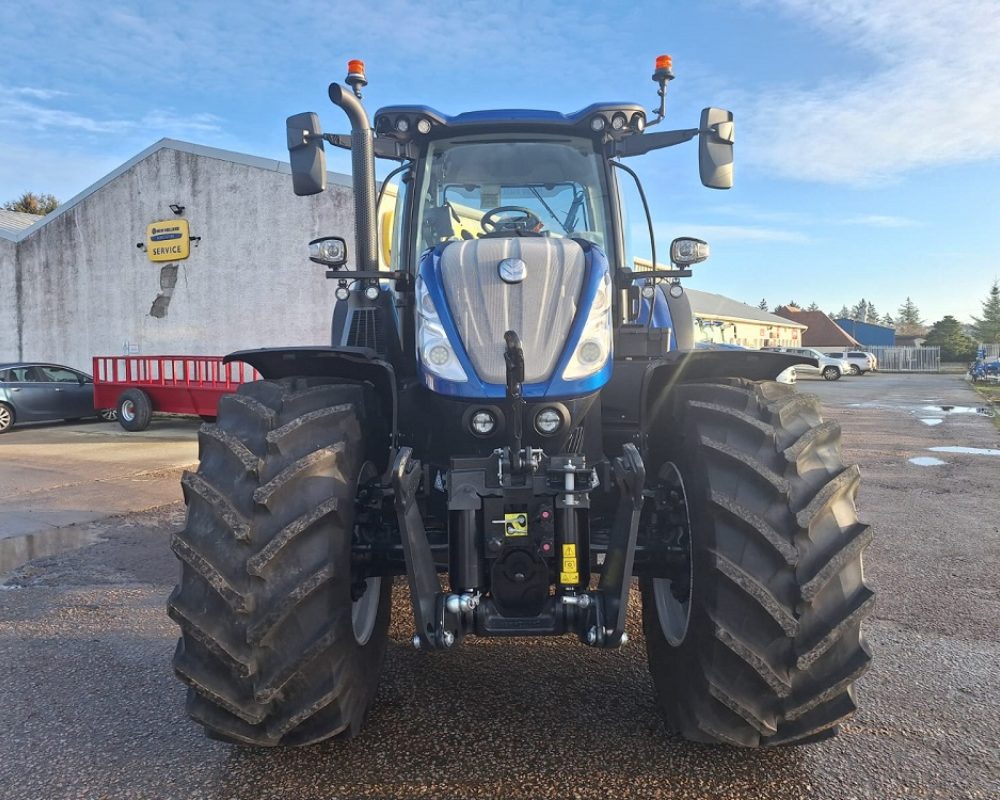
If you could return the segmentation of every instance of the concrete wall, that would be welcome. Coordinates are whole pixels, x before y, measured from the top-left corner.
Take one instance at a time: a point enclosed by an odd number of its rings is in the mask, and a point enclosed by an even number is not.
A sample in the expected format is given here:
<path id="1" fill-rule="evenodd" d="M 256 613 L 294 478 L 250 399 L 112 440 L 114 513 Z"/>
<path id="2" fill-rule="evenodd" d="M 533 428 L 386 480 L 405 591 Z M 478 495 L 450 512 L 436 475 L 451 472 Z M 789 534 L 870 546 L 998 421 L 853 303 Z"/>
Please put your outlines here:
<path id="1" fill-rule="evenodd" d="M 328 343 L 334 286 L 324 278 L 324 268 L 307 260 L 307 242 L 320 235 L 343 235 L 353 246 L 353 209 L 346 179 L 332 183 L 325 194 L 304 198 L 293 196 L 290 176 L 275 163 L 259 159 L 256 165 L 162 147 L 29 234 L 16 245 L 0 238 L 0 360 L 45 359 L 89 370 L 92 355 L 132 353 L 146 354 L 221 354 L 242 348 Z M 136 244 L 145 240 L 147 223 L 175 218 L 168 205 L 181 204 L 192 235 L 201 237 L 186 260 L 154 264 Z M 151 315 L 154 302 L 161 293 L 165 316 Z M 176 266 L 175 286 L 168 286 Z"/>
<path id="2" fill-rule="evenodd" d="M 18 310 L 16 280 L 16 259 L 17 245 L 12 241 L 0 236 L 0 361 L 13 360 L 17 354 L 18 328 Z"/>

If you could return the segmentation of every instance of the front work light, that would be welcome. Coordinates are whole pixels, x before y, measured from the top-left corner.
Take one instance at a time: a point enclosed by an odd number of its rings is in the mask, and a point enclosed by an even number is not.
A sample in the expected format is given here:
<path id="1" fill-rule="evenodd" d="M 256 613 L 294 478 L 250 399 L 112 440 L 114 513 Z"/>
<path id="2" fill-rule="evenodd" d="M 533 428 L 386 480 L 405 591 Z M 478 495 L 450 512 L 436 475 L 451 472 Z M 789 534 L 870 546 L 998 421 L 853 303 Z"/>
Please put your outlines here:
<path id="1" fill-rule="evenodd" d="M 536 414 L 534 422 L 535 428 L 540 434 L 547 435 L 551 435 L 558 431 L 562 423 L 562 418 L 557 409 L 550 407 L 545 407 Z"/>
<path id="2" fill-rule="evenodd" d="M 472 432 L 478 435 L 485 436 L 493 432 L 496 426 L 496 418 L 492 413 L 484 409 L 474 413 L 470 421 L 470 425 Z"/>
<path id="3" fill-rule="evenodd" d="M 309 257 L 313 262 L 323 264 L 335 269 L 343 268 L 347 261 L 347 246 L 345 240 L 339 237 L 323 237 L 309 242 Z"/>
<path id="4" fill-rule="evenodd" d="M 671 244 L 671 260 L 674 264 L 684 267 L 706 260 L 710 255 L 709 245 L 703 240 L 687 237 L 681 237 L 674 240 Z"/>

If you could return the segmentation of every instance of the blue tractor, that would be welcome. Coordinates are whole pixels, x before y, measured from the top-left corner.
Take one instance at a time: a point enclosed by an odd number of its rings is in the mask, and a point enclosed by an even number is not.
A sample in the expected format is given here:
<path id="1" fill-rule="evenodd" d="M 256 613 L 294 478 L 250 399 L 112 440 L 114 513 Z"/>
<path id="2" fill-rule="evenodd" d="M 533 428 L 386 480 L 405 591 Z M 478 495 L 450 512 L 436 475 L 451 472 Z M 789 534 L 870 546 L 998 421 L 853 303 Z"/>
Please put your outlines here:
<path id="1" fill-rule="evenodd" d="M 691 740 L 748 747 L 809 742 L 827 736 L 855 709 L 854 684 L 871 659 L 860 630 L 875 601 L 864 581 L 861 556 L 872 535 L 856 514 L 859 468 L 842 464 L 839 426 L 821 418 L 818 400 L 773 380 L 801 357 L 745 350 L 695 348 L 692 312 L 680 282 L 709 251 L 699 239 L 675 239 L 667 266 L 658 265 L 652 224 L 638 178 L 626 160 L 697 138 L 702 183 L 728 189 L 732 182 L 733 124 L 730 112 L 705 108 L 698 128 L 650 132 L 662 120 L 671 64 L 657 59 L 658 111 L 627 103 L 600 103 L 571 114 L 514 109 L 447 115 L 424 106 L 384 107 L 370 120 L 359 99 L 366 81 L 362 62 L 350 62 L 347 86 L 331 84 L 328 96 L 350 119 L 350 135 L 322 133 L 315 113 L 294 115 L 287 124 L 294 192 L 306 196 L 326 189 L 325 144 L 351 150 L 356 231 L 353 262 L 344 238 L 325 237 L 310 243 L 311 259 L 326 266 L 336 297 L 331 346 L 241 351 L 227 358 L 251 363 L 264 378 L 221 400 L 217 421 L 200 430 L 200 468 L 183 477 L 188 522 L 171 540 L 182 571 L 168 608 L 182 633 L 172 664 L 188 688 L 188 712 L 215 739 L 258 746 L 301 745 L 359 733 L 375 694 L 387 643 L 393 578 L 406 575 L 414 620 L 413 646 L 429 652 L 458 650 L 465 637 L 571 636 L 593 649 L 625 646 L 627 608 L 641 599 L 644 638 L 658 705 L 672 728 Z M 375 158 L 399 162 L 390 264 L 380 270 Z M 642 198 L 653 268 L 637 271 L 626 250 L 621 191 L 630 181 Z"/>

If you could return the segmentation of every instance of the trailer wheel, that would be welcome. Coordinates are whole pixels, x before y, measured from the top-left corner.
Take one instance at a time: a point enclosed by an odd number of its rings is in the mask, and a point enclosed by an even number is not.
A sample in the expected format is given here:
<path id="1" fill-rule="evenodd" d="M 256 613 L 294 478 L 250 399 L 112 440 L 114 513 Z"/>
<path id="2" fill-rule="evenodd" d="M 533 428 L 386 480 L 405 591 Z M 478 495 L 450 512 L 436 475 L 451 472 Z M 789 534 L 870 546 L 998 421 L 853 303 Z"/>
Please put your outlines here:
<path id="1" fill-rule="evenodd" d="M 772 382 L 730 381 L 689 385 L 676 388 L 673 407 L 651 441 L 651 452 L 661 458 L 657 491 L 673 492 L 672 527 L 687 521 L 687 536 L 674 537 L 689 560 L 668 578 L 645 578 L 641 583 L 647 654 L 659 705 L 671 727 L 689 740 L 750 747 L 808 742 L 835 734 L 837 724 L 855 710 L 854 683 L 869 666 L 870 656 L 860 625 L 874 608 L 874 595 L 864 582 L 861 551 L 871 542 L 872 530 L 858 521 L 855 504 L 859 470 L 842 464 L 839 425 L 821 420 L 818 399 Z"/>
<path id="2" fill-rule="evenodd" d="M 351 563 L 352 538 L 373 511 L 356 516 L 359 488 L 379 474 L 366 451 L 386 447 L 389 439 L 361 434 L 382 430 L 377 419 L 367 416 L 361 387 L 300 378 L 249 383 L 220 400 L 217 425 L 203 425 L 199 434 L 201 464 L 196 473 L 186 473 L 182 482 L 188 509 L 186 527 L 172 538 L 172 547 L 181 562 L 181 581 L 170 597 L 167 611 L 182 630 L 173 663 L 177 676 L 188 685 L 187 712 L 212 738 L 254 746 L 306 745 L 335 736 L 352 737 L 360 731 L 374 697 L 387 644 L 392 579 L 364 576 Z"/>
<path id="3" fill-rule="evenodd" d="M 124 391 L 119 397 L 116 409 L 117 418 L 119 423 L 125 430 L 133 432 L 145 430 L 149 425 L 152 414 L 152 404 L 148 395 L 141 390 L 132 388 Z"/>

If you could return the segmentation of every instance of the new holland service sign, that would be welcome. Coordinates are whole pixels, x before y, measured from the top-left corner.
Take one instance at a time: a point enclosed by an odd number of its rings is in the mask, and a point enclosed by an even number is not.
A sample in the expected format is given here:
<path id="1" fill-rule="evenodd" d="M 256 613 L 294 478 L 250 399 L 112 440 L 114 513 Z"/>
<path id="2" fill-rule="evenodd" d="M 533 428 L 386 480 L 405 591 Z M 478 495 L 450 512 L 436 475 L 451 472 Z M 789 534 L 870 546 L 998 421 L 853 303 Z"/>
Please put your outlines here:
<path id="1" fill-rule="evenodd" d="M 189 256 L 190 246 L 189 226 L 187 220 L 177 219 L 150 223 L 147 227 L 147 239 L 146 248 L 149 259 L 154 262 L 180 260 L 185 259 Z"/>

